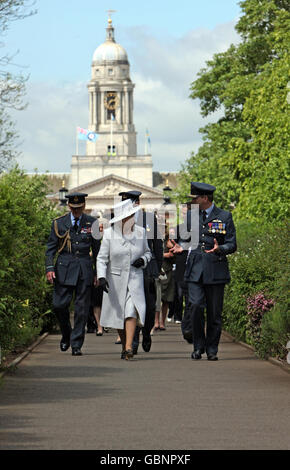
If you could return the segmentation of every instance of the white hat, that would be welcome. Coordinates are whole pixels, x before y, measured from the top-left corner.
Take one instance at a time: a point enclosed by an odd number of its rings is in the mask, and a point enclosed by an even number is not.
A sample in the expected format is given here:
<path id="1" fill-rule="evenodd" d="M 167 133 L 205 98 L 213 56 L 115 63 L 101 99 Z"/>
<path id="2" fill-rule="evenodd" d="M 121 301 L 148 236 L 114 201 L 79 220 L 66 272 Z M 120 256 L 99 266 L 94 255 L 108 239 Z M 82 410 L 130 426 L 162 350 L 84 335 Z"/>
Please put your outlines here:
<path id="1" fill-rule="evenodd" d="M 133 203 L 131 199 L 126 199 L 116 204 L 113 209 L 114 213 L 114 218 L 110 219 L 110 224 L 114 223 L 126 218 L 140 210 L 142 208 L 138 205 L 133 205 Z"/>

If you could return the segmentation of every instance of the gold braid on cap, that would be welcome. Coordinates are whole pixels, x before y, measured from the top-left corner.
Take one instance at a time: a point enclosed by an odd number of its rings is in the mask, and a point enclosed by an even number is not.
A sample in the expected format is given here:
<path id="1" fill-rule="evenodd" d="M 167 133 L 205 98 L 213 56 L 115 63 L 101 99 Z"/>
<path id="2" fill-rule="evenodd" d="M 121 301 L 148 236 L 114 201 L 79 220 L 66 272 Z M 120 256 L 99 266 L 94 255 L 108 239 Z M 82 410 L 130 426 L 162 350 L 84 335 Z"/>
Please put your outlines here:
<path id="1" fill-rule="evenodd" d="M 57 219 L 55 219 L 54 222 L 54 229 L 57 236 L 60 240 L 63 239 L 63 241 L 61 246 L 58 250 L 58 254 L 63 250 L 66 244 L 67 244 L 67 248 L 70 253 L 71 253 L 71 244 L 70 233 L 70 229 L 67 230 L 64 235 L 60 235 L 58 231 Z"/>

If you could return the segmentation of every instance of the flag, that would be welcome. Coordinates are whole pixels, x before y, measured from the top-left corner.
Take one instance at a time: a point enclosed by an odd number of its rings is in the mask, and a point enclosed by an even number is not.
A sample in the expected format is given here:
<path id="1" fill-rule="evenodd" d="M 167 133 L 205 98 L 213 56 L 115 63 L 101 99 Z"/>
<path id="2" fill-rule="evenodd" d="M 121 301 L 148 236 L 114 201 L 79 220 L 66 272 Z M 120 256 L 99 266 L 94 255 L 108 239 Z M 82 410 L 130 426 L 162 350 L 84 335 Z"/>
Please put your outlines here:
<path id="1" fill-rule="evenodd" d="M 149 144 L 150 146 L 151 144 L 151 139 L 150 138 L 148 129 L 146 127 L 146 133 L 147 141 Z"/>
<path id="2" fill-rule="evenodd" d="M 80 127 L 77 127 L 77 136 L 79 140 L 88 140 L 92 142 L 94 142 L 97 140 L 98 136 L 98 134 L 96 133 Z"/>
<path id="3" fill-rule="evenodd" d="M 93 132 L 91 132 L 89 131 L 87 135 L 87 139 L 90 141 L 95 142 L 97 140 L 98 136 L 98 134 Z"/>

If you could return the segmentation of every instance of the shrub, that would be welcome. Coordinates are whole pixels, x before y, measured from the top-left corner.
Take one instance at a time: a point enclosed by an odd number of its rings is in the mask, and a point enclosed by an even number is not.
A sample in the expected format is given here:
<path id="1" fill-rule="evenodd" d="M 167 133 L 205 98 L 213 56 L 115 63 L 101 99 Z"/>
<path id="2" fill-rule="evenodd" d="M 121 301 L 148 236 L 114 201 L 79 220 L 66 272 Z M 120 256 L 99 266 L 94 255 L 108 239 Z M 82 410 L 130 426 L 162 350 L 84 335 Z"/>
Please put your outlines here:
<path id="1" fill-rule="evenodd" d="M 28 178 L 19 168 L 15 168 L 8 173 L 2 174 L 0 178 L 0 250 L 1 254 L 0 263 L 0 344 L 4 353 L 25 344 L 40 332 L 52 326 L 50 313 L 51 301 L 51 289 L 47 284 L 45 277 L 44 262 L 45 247 L 51 224 L 51 219 L 57 214 L 46 197 L 48 190 L 47 180 L 45 176 L 36 175 Z"/>
<path id="2" fill-rule="evenodd" d="M 247 327 L 249 344 L 250 343 L 257 347 L 257 346 L 261 340 L 261 326 L 262 320 L 266 312 L 268 312 L 274 305 L 273 299 L 268 299 L 263 291 L 261 291 L 247 298 L 246 303 L 247 305 L 248 323 Z"/>
<path id="3" fill-rule="evenodd" d="M 223 319 L 224 329 L 240 340 L 253 344 L 258 354 L 262 357 L 273 355 L 284 359 L 286 353 L 285 346 L 290 337 L 290 318 L 287 286 L 289 277 L 289 228 L 286 223 L 278 224 L 274 222 L 261 225 L 241 221 L 236 224 L 237 231 L 238 251 L 229 257 L 229 261 L 232 279 L 230 284 L 226 286 Z M 256 310 L 249 322 L 248 309 Z"/>
<path id="4" fill-rule="evenodd" d="M 0 330 L 1 346 L 2 352 L 14 350 L 27 344 L 31 341 L 31 338 L 39 334 L 42 325 L 40 321 L 35 322 L 33 318 L 33 311 L 27 302 L 24 303 L 10 296 L 8 296 L 0 299 Z"/>

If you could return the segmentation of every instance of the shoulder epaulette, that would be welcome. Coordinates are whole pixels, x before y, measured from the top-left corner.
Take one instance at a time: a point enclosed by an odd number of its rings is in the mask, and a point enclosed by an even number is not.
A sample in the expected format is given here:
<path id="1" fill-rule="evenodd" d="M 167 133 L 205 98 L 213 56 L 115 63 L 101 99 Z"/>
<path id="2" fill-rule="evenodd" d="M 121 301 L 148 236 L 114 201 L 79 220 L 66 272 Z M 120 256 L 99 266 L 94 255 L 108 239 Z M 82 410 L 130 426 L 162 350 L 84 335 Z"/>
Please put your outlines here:
<path id="1" fill-rule="evenodd" d="M 64 215 L 59 216 L 53 219 L 53 220 L 57 220 L 61 218 L 66 216 L 68 214 L 64 214 Z"/>

